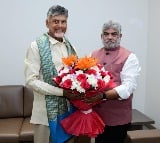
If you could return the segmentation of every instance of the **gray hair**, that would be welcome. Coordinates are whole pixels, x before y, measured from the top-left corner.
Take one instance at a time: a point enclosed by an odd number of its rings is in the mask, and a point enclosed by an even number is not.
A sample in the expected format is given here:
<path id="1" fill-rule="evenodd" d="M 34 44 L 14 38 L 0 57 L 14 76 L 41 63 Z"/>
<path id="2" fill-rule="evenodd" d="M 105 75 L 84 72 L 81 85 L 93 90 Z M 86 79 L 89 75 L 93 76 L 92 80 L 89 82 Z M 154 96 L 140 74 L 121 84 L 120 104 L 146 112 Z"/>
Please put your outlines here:
<path id="1" fill-rule="evenodd" d="M 59 5 L 55 5 L 51 7 L 50 7 L 47 13 L 47 17 L 61 15 L 65 15 L 68 19 L 68 10 L 65 8 Z"/>
<path id="2" fill-rule="evenodd" d="M 121 25 L 117 22 L 111 20 L 105 23 L 104 24 L 102 28 L 102 32 L 105 32 L 103 31 L 107 30 L 111 28 L 117 31 L 119 35 L 120 33 L 121 35 Z"/>

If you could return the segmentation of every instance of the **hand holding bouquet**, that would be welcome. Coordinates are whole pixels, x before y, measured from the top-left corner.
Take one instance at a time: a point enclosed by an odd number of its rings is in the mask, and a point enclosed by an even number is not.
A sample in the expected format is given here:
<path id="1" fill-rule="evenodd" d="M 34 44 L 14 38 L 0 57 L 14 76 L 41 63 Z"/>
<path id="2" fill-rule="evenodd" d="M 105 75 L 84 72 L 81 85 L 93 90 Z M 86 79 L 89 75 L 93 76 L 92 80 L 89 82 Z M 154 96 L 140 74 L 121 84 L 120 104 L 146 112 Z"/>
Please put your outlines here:
<path id="1" fill-rule="evenodd" d="M 73 92 L 77 93 L 77 92 L 85 94 L 86 97 L 92 97 L 96 95 L 98 93 L 113 87 L 114 85 L 111 79 L 111 75 L 110 72 L 106 71 L 103 66 L 97 63 L 97 59 L 90 57 L 77 58 L 75 55 L 71 55 L 67 58 L 63 58 L 64 67 L 59 71 L 58 76 L 54 77 L 53 80 L 57 83 L 59 87 L 70 90 Z M 98 134 L 102 133 L 104 128 L 104 123 L 96 112 L 92 110 L 92 107 L 98 104 L 103 101 L 99 101 L 89 104 L 82 100 L 70 100 L 70 101 L 78 110 L 73 113 L 68 117 L 64 119 L 61 123 L 65 130 L 69 133 L 77 136 L 80 135 L 87 135 L 91 137 L 95 137 Z"/>

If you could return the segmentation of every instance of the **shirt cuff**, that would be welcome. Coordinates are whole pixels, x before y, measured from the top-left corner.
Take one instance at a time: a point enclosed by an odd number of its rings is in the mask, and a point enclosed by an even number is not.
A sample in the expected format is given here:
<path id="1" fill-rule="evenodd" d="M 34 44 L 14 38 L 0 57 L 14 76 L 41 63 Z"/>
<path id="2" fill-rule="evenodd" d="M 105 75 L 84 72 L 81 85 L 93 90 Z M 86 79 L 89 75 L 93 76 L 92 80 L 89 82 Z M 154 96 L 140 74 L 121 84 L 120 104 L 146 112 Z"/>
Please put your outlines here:
<path id="1" fill-rule="evenodd" d="M 118 86 L 114 88 L 118 94 L 119 96 L 119 100 L 128 99 L 130 97 L 130 93 L 126 91 L 124 87 L 122 86 L 124 85 L 119 85 L 121 86 Z"/>

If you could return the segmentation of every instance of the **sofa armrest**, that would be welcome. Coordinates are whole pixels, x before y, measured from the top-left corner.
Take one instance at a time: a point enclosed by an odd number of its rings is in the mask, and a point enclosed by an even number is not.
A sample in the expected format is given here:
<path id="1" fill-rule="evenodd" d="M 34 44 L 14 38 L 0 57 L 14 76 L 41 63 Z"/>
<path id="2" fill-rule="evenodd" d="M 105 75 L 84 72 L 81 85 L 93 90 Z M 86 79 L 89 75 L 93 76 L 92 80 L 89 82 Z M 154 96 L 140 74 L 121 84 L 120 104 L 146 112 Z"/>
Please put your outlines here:
<path id="1" fill-rule="evenodd" d="M 150 130 L 140 130 L 128 131 L 127 133 L 129 141 L 127 142 L 132 143 L 160 143 L 160 129 L 152 129 Z"/>
<path id="2" fill-rule="evenodd" d="M 33 102 L 33 97 L 34 99 L 33 92 L 33 91 L 28 88 L 24 86 L 24 117 L 30 117 L 32 112 Z"/>

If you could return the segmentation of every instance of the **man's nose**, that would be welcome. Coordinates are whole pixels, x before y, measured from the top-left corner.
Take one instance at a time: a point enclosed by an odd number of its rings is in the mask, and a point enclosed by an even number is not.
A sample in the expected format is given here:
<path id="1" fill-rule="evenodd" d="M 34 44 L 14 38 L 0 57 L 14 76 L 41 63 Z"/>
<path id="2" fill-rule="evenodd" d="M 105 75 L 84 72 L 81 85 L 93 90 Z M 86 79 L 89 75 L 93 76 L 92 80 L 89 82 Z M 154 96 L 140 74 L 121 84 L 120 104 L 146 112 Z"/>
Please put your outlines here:
<path id="1" fill-rule="evenodd" d="M 113 35 L 112 34 L 108 34 L 108 39 L 112 39 L 113 37 Z"/>

